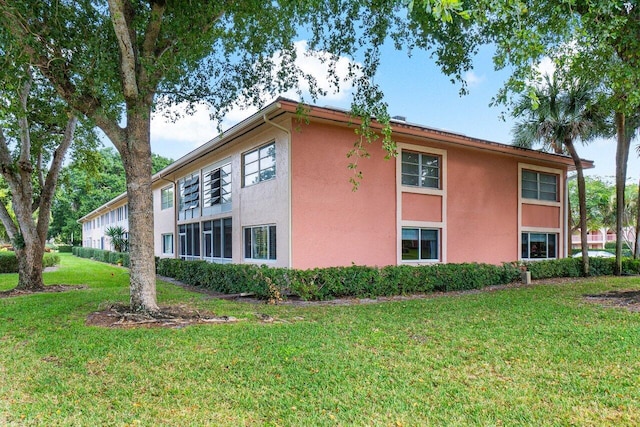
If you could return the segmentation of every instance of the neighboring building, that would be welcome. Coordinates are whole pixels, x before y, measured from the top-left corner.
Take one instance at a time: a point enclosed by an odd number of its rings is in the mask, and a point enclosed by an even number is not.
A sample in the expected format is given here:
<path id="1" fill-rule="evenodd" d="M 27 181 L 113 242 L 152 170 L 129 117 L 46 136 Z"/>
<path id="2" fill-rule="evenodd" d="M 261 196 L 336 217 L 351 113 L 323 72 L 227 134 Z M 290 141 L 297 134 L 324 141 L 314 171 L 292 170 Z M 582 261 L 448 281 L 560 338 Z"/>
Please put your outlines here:
<path id="1" fill-rule="evenodd" d="M 605 228 L 590 230 L 587 235 L 588 247 L 590 249 L 605 249 L 606 243 L 615 243 L 617 239 L 615 231 Z M 572 249 L 581 249 L 581 240 L 580 231 L 578 230 L 573 232 L 572 237 Z"/>
<path id="2" fill-rule="evenodd" d="M 367 146 L 371 156 L 357 161 L 364 178 L 357 191 L 353 191 L 347 154 L 359 137 L 354 132 L 353 120 L 345 111 L 312 106 L 300 117 L 299 103 L 281 98 L 153 176 L 155 247 L 156 256 L 206 260 L 214 262 L 263 263 L 275 266 L 302 268 L 352 265 L 423 264 L 437 262 L 483 262 L 496 264 L 522 259 L 556 258 L 567 256 L 566 174 L 574 165 L 569 157 L 509 146 L 395 120 L 392 125 L 398 156 L 387 161 L 379 142 Z M 84 245 L 111 249 L 104 235 L 104 229 L 112 224 L 126 224 L 126 193 L 81 218 Z M 583 167 L 593 167 L 592 163 L 584 160 Z"/>

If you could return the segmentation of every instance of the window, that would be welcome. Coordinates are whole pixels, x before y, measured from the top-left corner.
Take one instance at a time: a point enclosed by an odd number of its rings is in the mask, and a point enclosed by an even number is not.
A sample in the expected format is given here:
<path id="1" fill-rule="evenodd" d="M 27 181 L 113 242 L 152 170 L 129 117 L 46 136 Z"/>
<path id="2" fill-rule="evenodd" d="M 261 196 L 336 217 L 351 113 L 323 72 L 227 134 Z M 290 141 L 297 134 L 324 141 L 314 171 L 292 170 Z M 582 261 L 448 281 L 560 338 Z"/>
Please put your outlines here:
<path id="1" fill-rule="evenodd" d="M 257 226 L 244 228 L 244 238 L 245 258 L 249 259 L 264 260 L 276 260 L 276 225 L 269 225 L 267 226 Z"/>
<path id="2" fill-rule="evenodd" d="M 161 190 L 161 210 L 172 208 L 174 204 L 174 196 L 173 187 L 167 187 L 162 189 Z"/>
<path id="3" fill-rule="evenodd" d="M 216 165 L 203 169 L 203 215 L 211 215 L 223 212 L 227 212 L 231 210 L 231 164 L 227 163 L 222 165 Z"/>
<path id="4" fill-rule="evenodd" d="M 558 201 L 558 175 L 544 173 L 522 169 L 522 197 L 524 198 L 548 201 Z"/>
<path id="5" fill-rule="evenodd" d="M 408 261 L 431 260 L 439 260 L 439 230 L 435 229 L 409 228 L 402 228 L 402 261 Z"/>
<path id="6" fill-rule="evenodd" d="M 275 141 L 269 144 L 258 148 L 243 155 L 243 169 L 244 186 L 248 186 L 275 178 L 276 174 L 276 168 L 275 159 L 276 154 Z"/>
<path id="7" fill-rule="evenodd" d="M 401 179 L 402 185 L 419 187 L 440 189 L 440 156 L 419 153 L 408 151 L 402 151 L 402 177 Z"/>
<path id="8" fill-rule="evenodd" d="M 553 233 L 522 233 L 522 259 L 552 259 L 557 258 L 557 234 Z"/>
<path id="9" fill-rule="evenodd" d="M 203 233 L 203 247 L 204 251 L 203 255 L 205 259 L 213 260 L 218 259 L 232 259 L 232 218 L 225 218 L 211 221 L 206 221 L 202 223 Z"/>
<path id="10" fill-rule="evenodd" d="M 178 181 L 179 211 L 179 219 L 181 220 L 194 218 L 200 215 L 199 209 L 200 205 L 200 177 L 199 173 L 194 173 Z"/>
<path id="11" fill-rule="evenodd" d="M 162 253 L 165 254 L 173 254 L 174 252 L 174 238 L 173 234 L 162 234 Z"/>
<path id="12" fill-rule="evenodd" d="M 200 223 L 192 223 L 190 224 L 184 224 L 179 226 L 179 251 L 180 259 L 188 260 L 192 260 L 200 258 Z"/>

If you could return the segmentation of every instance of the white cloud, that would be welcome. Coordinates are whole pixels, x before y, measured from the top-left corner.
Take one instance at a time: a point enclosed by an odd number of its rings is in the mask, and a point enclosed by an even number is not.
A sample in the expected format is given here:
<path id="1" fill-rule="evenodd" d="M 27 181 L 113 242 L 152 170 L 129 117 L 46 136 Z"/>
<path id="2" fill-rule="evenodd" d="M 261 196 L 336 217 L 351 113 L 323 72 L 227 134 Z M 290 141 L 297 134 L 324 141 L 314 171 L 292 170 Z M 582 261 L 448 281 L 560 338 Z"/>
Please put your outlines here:
<path id="1" fill-rule="evenodd" d="M 550 76 L 554 74 L 556 69 L 556 65 L 552 59 L 548 57 L 544 57 L 540 63 L 538 63 L 536 67 L 535 66 L 537 72 L 542 76 L 548 75 Z"/>
<path id="2" fill-rule="evenodd" d="M 174 121 L 169 121 L 161 112 L 153 115 L 151 125 L 152 150 L 156 153 L 176 159 L 210 140 L 218 134 L 218 123 L 211 120 L 209 116 L 210 112 L 207 106 L 203 104 L 196 106 L 194 114 L 190 115 L 185 114 L 186 105 L 177 105 L 170 109 L 181 117 Z M 349 75 L 350 68 L 359 66 L 348 58 L 342 57 L 337 58 L 334 65 L 337 78 L 338 88 L 328 80 L 329 64 L 332 58 L 328 52 L 309 52 L 307 41 L 303 40 L 294 43 L 297 55 L 296 64 L 302 72 L 315 78 L 318 86 L 326 95 L 319 97 L 316 103 L 320 105 L 329 104 L 336 106 L 348 106 L 353 88 Z M 244 108 L 236 107 L 232 108 L 225 116 L 220 125 L 223 130 L 227 129 L 258 111 L 257 107 Z M 309 83 L 303 79 L 299 79 L 298 85 L 306 102 L 311 98 Z M 280 95 L 293 99 L 298 99 L 299 95 L 294 89 Z M 264 104 L 271 103 L 275 99 L 265 94 L 261 97 Z"/>
<path id="3" fill-rule="evenodd" d="M 467 71 L 465 74 L 464 79 L 469 88 L 474 87 L 475 87 L 481 84 L 485 79 L 485 75 L 479 76 L 472 71 Z"/>

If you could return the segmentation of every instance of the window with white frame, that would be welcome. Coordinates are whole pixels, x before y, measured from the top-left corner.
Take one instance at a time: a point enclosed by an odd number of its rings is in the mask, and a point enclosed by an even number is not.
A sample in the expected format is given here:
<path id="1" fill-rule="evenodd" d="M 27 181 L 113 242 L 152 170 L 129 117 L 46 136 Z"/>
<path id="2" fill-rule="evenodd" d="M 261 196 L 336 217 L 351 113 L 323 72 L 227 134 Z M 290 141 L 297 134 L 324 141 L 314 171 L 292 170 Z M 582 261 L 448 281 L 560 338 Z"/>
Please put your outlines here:
<path id="1" fill-rule="evenodd" d="M 558 175 L 523 169 L 522 172 L 522 190 L 521 194 L 523 198 L 557 202 L 559 200 L 558 195 Z"/>
<path id="2" fill-rule="evenodd" d="M 522 259 L 553 259 L 557 258 L 557 249 L 558 233 L 551 233 L 525 232 L 521 234 L 522 246 Z"/>
<path id="3" fill-rule="evenodd" d="M 418 187 L 440 189 L 441 187 L 441 157 L 436 155 L 403 150 L 401 156 L 401 162 L 402 166 L 401 179 L 402 185 Z"/>
<path id="4" fill-rule="evenodd" d="M 440 231 L 437 229 L 402 227 L 402 261 L 417 261 L 426 260 L 437 261 L 440 257 Z"/>
<path id="5" fill-rule="evenodd" d="M 203 169 L 203 215 L 211 215 L 222 212 L 226 212 L 231 210 L 231 163 L 219 165 L 214 165 L 207 168 Z"/>
<path id="6" fill-rule="evenodd" d="M 205 221 L 202 223 L 203 253 L 203 258 L 211 261 L 220 260 L 230 260 L 232 257 L 232 218 L 224 218 L 210 221 Z"/>
<path id="7" fill-rule="evenodd" d="M 263 226 L 244 227 L 244 257 L 247 259 L 262 260 L 276 260 L 276 225 L 261 225 Z"/>
<path id="8" fill-rule="evenodd" d="M 162 234 L 162 253 L 165 254 L 173 254 L 174 252 L 174 237 L 173 233 L 170 233 L 166 234 Z"/>
<path id="9" fill-rule="evenodd" d="M 269 180 L 274 179 L 276 175 L 276 149 L 275 142 L 273 142 L 248 152 L 243 155 L 243 185 L 248 186 Z"/>
<path id="10" fill-rule="evenodd" d="M 174 187 L 171 186 L 161 189 L 161 210 L 164 210 L 172 208 L 174 204 L 174 193 L 173 188 Z"/>
<path id="11" fill-rule="evenodd" d="M 192 260 L 200 258 L 200 223 L 187 224 L 179 225 L 178 229 L 179 233 L 179 251 L 180 259 L 188 260 Z"/>
<path id="12" fill-rule="evenodd" d="M 200 177 L 199 172 L 185 177 L 178 181 L 178 192 L 179 214 L 179 219 L 190 219 L 199 216 L 200 198 Z"/>

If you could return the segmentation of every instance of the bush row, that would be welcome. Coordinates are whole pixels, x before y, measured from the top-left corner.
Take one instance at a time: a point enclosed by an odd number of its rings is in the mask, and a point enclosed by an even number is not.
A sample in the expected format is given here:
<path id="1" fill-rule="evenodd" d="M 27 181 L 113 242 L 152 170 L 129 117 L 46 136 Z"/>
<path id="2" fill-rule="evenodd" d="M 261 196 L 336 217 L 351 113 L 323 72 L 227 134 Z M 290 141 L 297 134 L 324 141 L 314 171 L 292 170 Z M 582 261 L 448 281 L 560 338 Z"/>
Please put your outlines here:
<path id="1" fill-rule="evenodd" d="M 72 250 L 73 255 L 84 258 L 90 258 L 95 260 L 112 264 L 116 264 L 121 263 L 124 267 L 129 267 L 130 262 L 129 253 L 108 251 L 94 248 L 80 247 L 73 247 Z"/>
<path id="2" fill-rule="evenodd" d="M 4 251 L 0 253 L 0 273 L 18 273 L 18 260 L 14 251 Z M 52 253 L 45 253 L 43 257 L 43 267 L 50 267 L 59 264 L 60 260 L 59 255 Z"/>
<path id="3" fill-rule="evenodd" d="M 74 248 L 70 245 L 59 245 L 57 248 L 58 252 L 63 253 L 72 253 L 72 248 Z"/>
<path id="4" fill-rule="evenodd" d="M 218 292 L 230 294 L 247 292 L 254 293 L 257 297 L 267 299 L 282 295 L 294 295 L 306 300 L 325 300 L 344 296 L 361 297 L 371 297 L 458 290 L 477 289 L 492 285 L 504 284 L 517 280 L 520 276 L 519 269 L 511 264 L 500 266 L 473 263 L 461 264 L 439 264 L 428 266 L 387 266 L 382 268 L 362 266 L 319 268 L 307 270 L 299 270 L 242 264 L 214 264 L 203 261 L 186 261 L 174 259 L 158 259 L 157 264 L 157 274 L 173 278 L 185 283 L 210 289 Z"/>
<path id="5" fill-rule="evenodd" d="M 582 258 L 563 258 L 565 259 L 545 260 L 525 263 L 527 270 L 531 272 L 532 279 L 540 279 L 566 277 L 577 277 L 582 276 Z M 615 270 L 615 258 L 607 258 L 589 257 L 590 276 L 594 276 L 613 275 Z M 640 260 L 635 260 L 631 258 L 622 258 L 622 270 L 623 274 L 640 274 Z"/>

